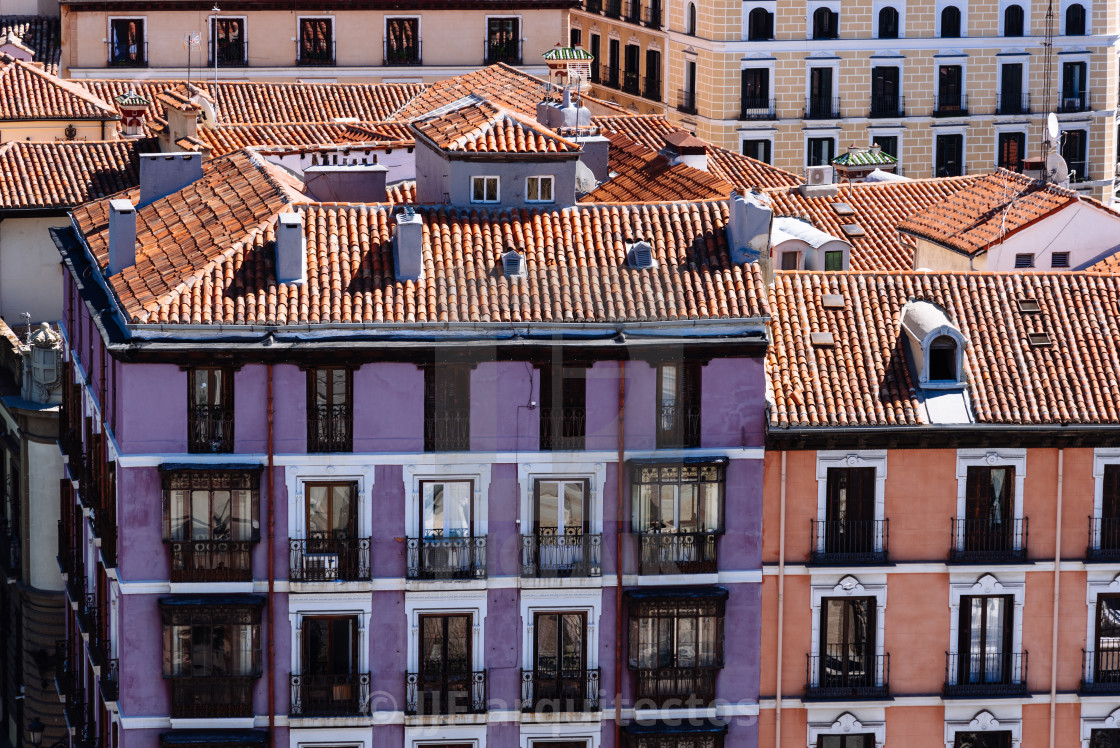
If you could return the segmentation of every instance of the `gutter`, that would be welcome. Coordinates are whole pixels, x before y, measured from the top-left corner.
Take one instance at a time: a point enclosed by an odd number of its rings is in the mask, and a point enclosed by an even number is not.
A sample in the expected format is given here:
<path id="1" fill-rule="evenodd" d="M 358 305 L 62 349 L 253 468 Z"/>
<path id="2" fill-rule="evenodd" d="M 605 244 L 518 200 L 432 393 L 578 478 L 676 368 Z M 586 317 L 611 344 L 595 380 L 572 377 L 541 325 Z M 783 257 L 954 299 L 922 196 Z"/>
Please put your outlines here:
<path id="1" fill-rule="evenodd" d="M 1062 537 L 1063 481 L 1064 449 L 1058 449 L 1056 498 L 1056 525 L 1052 612 L 1052 630 L 1049 708 L 1049 748 L 1055 748 L 1058 652 L 1059 638 L 1060 569 Z"/>

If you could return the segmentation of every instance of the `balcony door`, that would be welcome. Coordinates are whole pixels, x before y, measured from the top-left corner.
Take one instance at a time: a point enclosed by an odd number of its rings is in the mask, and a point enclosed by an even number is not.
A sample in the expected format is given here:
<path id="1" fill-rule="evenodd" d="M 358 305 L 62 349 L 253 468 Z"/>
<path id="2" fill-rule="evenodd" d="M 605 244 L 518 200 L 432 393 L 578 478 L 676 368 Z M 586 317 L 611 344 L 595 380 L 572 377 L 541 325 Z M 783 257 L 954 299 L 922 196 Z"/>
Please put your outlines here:
<path id="1" fill-rule="evenodd" d="M 946 135 L 937 135 L 935 143 L 936 148 L 935 157 L 935 177 L 959 176 L 963 175 L 963 134 L 948 134 Z"/>
<path id="2" fill-rule="evenodd" d="M 539 572 L 560 575 L 569 575 L 585 567 L 588 560 L 588 549 L 585 543 L 588 533 L 588 514 L 587 499 L 589 491 L 588 481 L 537 480 L 535 484 L 534 528 L 537 549 L 536 565 Z"/>
<path id="3" fill-rule="evenodd" d="M 188 448 L 191 453 L 228 452 L 233 450 L 233 384 L 232 370 L 214 367 L 191 368 L 188 373 L 189 385 Z"/>
<path id="4" fill-rule="evenodd" d="M 584 448 L 586 427 L 586 369 L 581 367 L 567 367 L 546 365 L 541 368 L 540 385 L 541 406 L 540 419 L 540 449 L 545 450 L 576 450 Z"/>
<path id="5" fill-rule="evenodd" d="M 833 92 L 833 69 L 826 67 L 815 67 L 810 69 L 810 97 L 809 114 L 810 118 L 830 118 L 833 114 L 832 104 Z"/>
<path id="6" fill-rule="evenodd" d="M 1099 542 L 1101 550 L 1120 550 L 1120 464 L 1109 464 L 1104 466 L 1101 509 Z"/>
<path id="7" fill-rule="evenodd" d="M 826 522 L 823 535 L 825 553 L 870 553 L 876 551 L 875 496 L 876 469 L 872 467 L 854 468 L 829 468 L 827 475 L 826 504 Z"/>
<path id="8" fill-rule="evenodd" d="M 358 487 L 356 482 L 306 484 L 305 489 L 307 498 L 306 515 L 306 547 L 303 562 L 303 569 L 308 579 L 338 579 L 340 569 L 349 570 L 357 565 L 358 522 L 357 517 Z"/>
<path id="9" fill-rule="evenodd" d="M 673 363 L 659 365 L 657 386 L 658 398 L 657 429 L 657 448 L 698 447 L 700 437 L 701 401 L 701 365 L 694 363 Z"/>
<path id="10" fill-rule="evenodd" d="M 1001 76 L 999 113 L 1013 114 L 1025 111 L 1023 99 L 1023 63 L 1006 63 L 1000 66 Z"/>
<path id="11" fill-rule="evenodd" d="M 963 71 L 960 65 L 943 65 L 939 67 L 938 82 L 938 94 L 937 111 L 942 112 L 951 112 L 963 109 L 962 97 L 963 93 Z"/>
<path id="12" fill-rule="evenodd" d="M 763 117 L 769 115 L 769 68 L 744 68 L 741 72 L 741 104 L 742 118 Z"/>
<path id="13" fill-rule="evenodd" d="M 964 544 L 964 551 L 993 552 L 1013 550 L 1012 530 L 1014 525 L 1013 500 L 1014 468 L 1007 466 L 1000 467 L 968 466 L 966 482 Z"/>
<path id="14" fill-rule="evenodd" d="M 1097 609 L 1094 650 L 1094 683 L 1102 684 L 1107 683 L 1120 684 L 1120 595 L 1099 595 L 1097 601 Z"/>
<path id="15" fill-rule="evenodd" d="M 608 39 L 608 75 L 606 84 L 613 87 L 619 87 L 620 48 L 620 41 L 617 39 Z"/>
<path id="16" fill-rule="evenodd" d="M 358 696 L 356 676 L 359 666 L 359 651 L 358 620 L 356 616 L 317 616 L 302 618 L 302 684 L 301 697 L 304 713 L 319 713 L 335 711 L 347 712 L 356 710 Z"/>
<path id="17" fill-rule="evenodd" d="M 587 629 L 586 612 L 550 612 L 536 614 L 534 618 L 534 651 L 533 698 L 535 703 L 552 701 L 556 710 L 561 710 L 564 702 L 581 703 L 586 695 L 587 641 Z"/>
<path id="18" fill-rule="evenodd" d="M 958 655 L 958 684 L 1009 684 L 1012 673 L 1012 621 L 1014 609 L 1013 596 L 965 596 L 961 598 Z"/>
<path id="19" fill-rule="evenodd" d="M 1087 64 L 1083 62 L 1065 62 L 1062 67 L 1062 78 L 1061 111 L 1080 111 L 1086 107 L 1087 73 Z"/>
<path id="20" fill-rule="evenodd" d="M 110 23 L 111 36 L 110 59 L 110 64 L 124 66 L 141 66 L 146 62 L 144 24 L 146 20 L 138 18 L 128 18 L 124 19 L 113 19 Z"/>
<path id="21" fill-rule="evenodd" d="M 999 167 L 1018 172 L 1021 171 L 1023 158 L 1026 146 L 1025 134 L 1021 132 L 1005 132 L 998 135 L 998 143 L 997 163 Z"/>
<path id="22" fill-rule="evenodd" d="M 897 116 L 901 110 L 899 97 L 900 83 L 900 68 L 892 66 L 877 66 L 872 69 L 872 114 L 876 116 Z"/>
<path id="23" fill-rule="evenodd" d="M 471 369 L 469 365 L 439 362 L 425 369 L 425 451 L 464 451 L 470 449 L 470 377 Z"/>
<path id="24" fill-rule="evenodd" d="M 875 686 L 876 622 L 876 598 L 830 598 L 822 601 L 819 670 L 819 685 L 823 688 L 835 688 L 869 686 Z"/>
<path id="25" fill-rule="evenodd" d="M 244 19 L 238 18 L 213 18 L 211 22 L 212 56 L 211 62 L 224 66 L 243 66 L 246 60 Z"/>
<path id="26" fill-rule="evenodd" d="M 487 64 L 502 62 L 510 64 L 520 64 L 520 33 L 519 18 L 489 18 L 488 22 L 487 43 Z"/>
<path id="27" fill-rule="evenodd" d="M 471 702 L 472 666 L 471 615 L 456 614 L 452 615 L 426 615 L 420 617 L 420 654 L 419 693 L 421 714 L 451 714 L 457 711 L 469 711 Z"/>
<path id="28" fill-rule="evenodd" d="M 1088 178 L 1086 173 L 1087 167 L 1087 131 L 1078 129 L 1065 130 L 1062 135 L 1061 154 L 1071 172 L 1073 181 L 1084 181 Z"/>

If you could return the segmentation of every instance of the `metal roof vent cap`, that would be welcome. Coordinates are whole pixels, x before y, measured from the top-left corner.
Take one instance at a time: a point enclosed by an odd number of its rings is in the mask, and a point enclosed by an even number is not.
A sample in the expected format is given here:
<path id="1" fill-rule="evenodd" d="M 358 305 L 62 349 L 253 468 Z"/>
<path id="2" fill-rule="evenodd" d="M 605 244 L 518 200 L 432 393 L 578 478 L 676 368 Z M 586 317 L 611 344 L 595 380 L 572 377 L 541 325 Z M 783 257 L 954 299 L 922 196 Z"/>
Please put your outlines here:
<path id="1" fill-rule="evenodd" d="M 523 255 L 515 249 L 511 248 L 502 255 L 502 264 L 504 273 L 508 277 L 524 277 L 525 273 L 525 264 Z"/>
<path id="2" fill-rule="evenodd" d="M 628 250 L 627 261 L 630 267 L 634 269 L 650 269 L 656 267 L 656 263 L 654 259 L 652 246 L 647 242 L 642 239 L 633 243 Z"/>

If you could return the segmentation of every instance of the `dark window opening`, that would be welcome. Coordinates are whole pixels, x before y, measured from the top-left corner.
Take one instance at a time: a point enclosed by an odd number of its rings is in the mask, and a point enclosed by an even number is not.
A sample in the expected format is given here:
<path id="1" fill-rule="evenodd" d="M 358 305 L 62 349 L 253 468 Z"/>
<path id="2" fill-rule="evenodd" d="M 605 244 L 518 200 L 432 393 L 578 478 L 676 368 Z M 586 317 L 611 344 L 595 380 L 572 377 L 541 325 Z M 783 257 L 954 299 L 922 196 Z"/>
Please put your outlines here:
<path id="1" fill-rule="evenodd" d="M 828 8 L 819 8 L 813 12 L 812 39 L 836 39 L 839 35 L 838 29 L 839 17 L 837 13 Z"/>
<path id="2" fill-rule="evenodd" d="M 579 450 L 584 448 L 586 425 L 586 369 L 582 367 L 567 367 L 546 365 L 541 368 L 540 381 L 540 450 Z"/>
<path id="3" fill-rule="evenodd" d="M 233 450 L 234 409 L 233 404 L 233 370 L 224 368 L 195 368 L 188 370 L 189 398 L 188 450 L 193 453 L 208 453 L 229 452 Z"/>
<path id="4" fill-rule="evenodd" d="M 894 7 L 886 6 L 881 9 L 878 16 L 878 38 L 883 39 L 895 39 L 899 38 L 899 26 L 900 16 L 898 12 Z"/>
<path id="5" fill-rule="evenodd" d="M 889 155 L 897 159 L 900 158 L 898 136 L 875 135 L 873 142 L 879 145 L 882 153 Z"/>
<path id="6" fill-rule="evenodd" d="M 1065 15 L 1065 35 L 1076 36 L 1085 35 L 1087 27 L 1087 17 L 1085 7 L 1079 3 L 1073 3 L 1067 7 Z"/>
<path id="7" fill-rule="evenodd" d="M 501 62 L 514 65 L 521 65 L 521 44 L 519 19 L 513 18 L 489 18 L 488 23 L 487 34 L 486 59 L 487 65 Z"/>
<path id="8" fill-rule="evenodd" d="M 748 17 L 748 41 L 755 41 L 770 40 L 774 38 L 774 14 L 763 8 L 757 8 L 752 9 Z"/>
<path id="9" fill-rule="evenodd" d="M 473 671 L 472 640 L 472 619 L 470 615 L 456 614 L 452 615 L 425 615 L 420 617 L 419 647 L 420 653 L 420 671 L 416 676 L 415 693 L 407 700 L 413 705 L 409 712 L 422 714 L 452 714 L 478 711 L 478 692 Z M 479 682 L 484 686 L 485 681 L 482 677 Z"/>
<path id="10" fill-rule="evenodd" d="M 957 362 L 957 343 L 952 337 L 943 335 L 934 339 L 929 347 L 929 381 L 958 381 Z"/>
<path id="11" fill-rule="evenodd" d="M 334 65 L 334 55 L 333 20 L 328 18 L 300 18 L 299 55 L 298 63 L 302 65 Z"/>
<path id="12" fill-rule="evenodd" d="M 1025 14 L 1022 7 L 1018 5 L 1009 5 L 1004 12 L 1004 37 L 1018 37 L 1024 35 Z"/>
<path id="13" fill-rule="evenodd" d="M 960 176 L 964 173 L 963 158 L 963 135 L 959 134 L 936 135 L 935 173 L 936 177 Z"/>
<path id="14" fill-rule="evenodd" d="M 591 65 L 591 83 L 598 83 L 600 80 L 601 49 L 601 37 L 597 34 L 591 34 L 589 37 L 589 52 L 594 59 Z"/>
<path id="15" fill-rule="evenodd" d="M 960 629 L 958 649 L 959 664 L 958 684 L 1009 684 L 1013 676 L 1012 657 L 1012 619 L 1014 608 L 1013 596 L 994 596 L 963 596 L 960 602 Z"/>
<path id="16" fill-rule="evenodd" d="M 146 54 L 147 48 L 145 37 L 145 19 L 112 19 L 110 23 L 110 45 L 109 64 L 113 66 L 134 67 L 141 67 L 147 64 Z"/>
<path id="17" fill-rule="evenodd" d="M 954 748 L 1012 748 L 1012 736 L 1010 731 L 992 731 L 990 732 L 956 732 L 954 742 Z"/>
<path id="18" fill-rule="evenodd" d="M 960 9 L 954 6 L 947 6 L 942 11 L 940 17 L 941 21 L 940 38 L 959 38 L 961 35 L 961 13 Z"/>
<path id="19" fill-rule="evenodd" d="M 859 693 L 880 685 L 876 663 L 876 600 L 872 597 L 858 598 L 827 598 L 822 601 L 820 642 L 816 666 L 809 671 L 817 678 L 810 686 L 828 691 L 835 689 L 849 693 Z"/>
<path id="20" fill-rule="evenodd" d="M 308 452 L 352 452 L 352 371 L 345 368 L 324 368 L 311 370 L 308 374 Z"/>
<path id="21" fill-rule="evenodd" d="M 425 451 L 464 451 L 470 449 L 470 365 L 438 363 L 425 368 Z"/>
<path id="22" fill-rule="evenodd" d="M 1018 172 L 1022 170 L 1022 163 L 1026 145 L 1025 133 L 1000 133 L 998 139 L 998 152 L 997 163 L 999 167 Z"/>
<path id="23" fill-rule="evenodd" d="M 767 164 L 771 163 L 771 141 L 768 139 L 747 139 L 742 142 L 742 153 L 744 155 Z"/>
<path id="24" fill-rule="evenodd" d="M 690 2 L 687 7 L 687 13 L 685 33 L 688 35 L 693 36 L 697 34 L 697 11 L 696 4 Z"/>
<path id="25" fill-rule="evenodd" d="M 1061 155 L 1066 162 L 1071 175 L 1071 181 L 1080 182 L 1089 179 L 1087 166 L 1088 166 L 1087 156 L 1088 130 L 1065 130 L 1061 136 Z"/>
<path id="26" fill-rule="evenodd" d="M 699 447 L 701 430 L 701 365 L 697 362 L 663 364 L 658 367 L 657 388 L 657 448 Z"/>
<path id="27" fill-rule="evenodd" d="M 818 737 L 817 744 L 817 748 L 874 748 L 875 745 L 874 734 L 855 734 L 851 735 L 822 735 Z"/>
<path id="28" fill-rule="evenodd" d="M 830 165 L 835 155 L 835 140 L 829 136 L 822 138 L 808 138 L 807 166 L 819 166 Z"/>
<path id="29" fill-rule="evenodd" d="M 211 26 L 211 38 L 212 42 L 211 61 L 221 66 L 244 66 L 246 62 L 245 35 L 244 20 L 239 18 L 213 18 Z"/>
<path id="30" fill-rule="evenodd" d="M 420 20 L 416 18 L 387 18 L 386 23 L 384 61 L 384 65 L 416 65 L 421 64 Z M 573 33 L 578 35 L 578 30 L 572 29 Z M 579 46 L 577 41 L 573 46 Z"/>

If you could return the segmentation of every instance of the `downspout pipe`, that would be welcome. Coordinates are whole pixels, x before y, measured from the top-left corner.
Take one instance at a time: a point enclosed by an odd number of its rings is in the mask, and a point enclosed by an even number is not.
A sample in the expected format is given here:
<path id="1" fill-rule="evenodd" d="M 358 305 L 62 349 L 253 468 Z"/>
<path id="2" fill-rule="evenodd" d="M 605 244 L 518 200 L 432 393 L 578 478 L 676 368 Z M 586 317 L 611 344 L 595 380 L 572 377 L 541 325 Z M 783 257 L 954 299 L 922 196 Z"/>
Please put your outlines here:
<path id="1" fill-rule="evenodd" d="M 783 657 L 784 596 L 786 525 L 787 465 L 787 452 L 783 450 L 781 454 L 779 544 L 777 607 L 776 677 L 775 732 L 775 748 L 781 748 L 782 687 Z"/>
<path id="2" fill-rule="evenodd" d="M 625 419 L 626 393 L 625 389 L 626 361 L 622 358 L 619 362 L 618 389 L 617 483 L 616 512 L 616 558 L 615 665 L 614 742 L 615 748 L 621 747 L 622 683 L 622 610 L 623 583 L 622 562 L 623 543 L 622 538 L 623 518 Z"/>
<path id="3" fill-rule="evenodd" d="M 273 540 L 275 533 L 275 508 L 274 472 L 275 466 L 274 431 L 274 391 L 273 366 L 270 362 L 267 366 L 267 436 L 268 470 L 267 523 L 267 536 L 265 544 L 268 555 L 267 571 L 268 577 L 267 634 L 268 647 L 267 651 L 268 669 L 268 717 L 270 746 L 276 746 L 275 733 L 276 698 L 275 667 L 275 551 Z"/>
<path id="4" fill-rule="evenodd" d="M 1056 518 L 1052 618 L 1052 636 L 1049 711 L 1049 748 L 1055 748 L 1057 677 L 1059 634 L 1060 570 L 1062 538 L 1062 524 L 1064 469 L 1064 449 L 1058 449 L 1056 505 Z"/>

